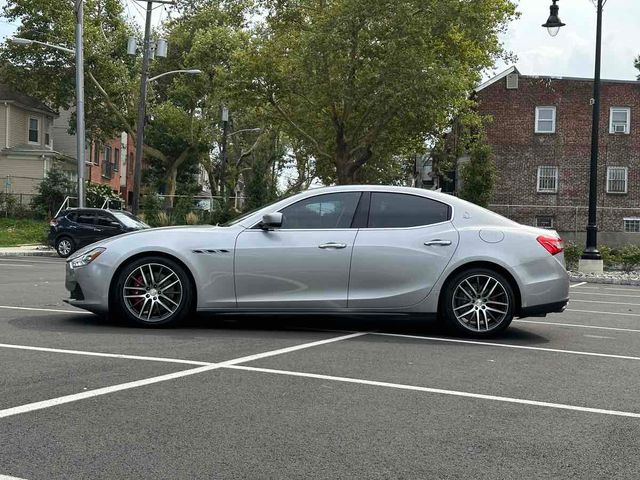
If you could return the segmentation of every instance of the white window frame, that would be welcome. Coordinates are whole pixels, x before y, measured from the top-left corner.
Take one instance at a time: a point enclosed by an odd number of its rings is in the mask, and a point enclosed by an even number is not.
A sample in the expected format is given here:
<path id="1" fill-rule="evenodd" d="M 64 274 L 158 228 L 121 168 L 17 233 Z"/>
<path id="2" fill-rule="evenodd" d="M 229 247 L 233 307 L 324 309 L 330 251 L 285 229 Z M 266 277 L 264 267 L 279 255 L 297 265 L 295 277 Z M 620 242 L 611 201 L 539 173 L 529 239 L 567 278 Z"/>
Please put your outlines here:
<path id="1" fill-rule="evenodd" d="M 535 223 L 537 228 L 554 229 L 554 223 L 555 225 L 554 217 L 551 215 L 537 215 L 535 218 Z M 551 223 L 549 227 L 539 225 L 539 219 L 542 217 L 546 217 L 550 219 Z"/>
<path id="2" fill-rule="evenodd" d="M 628 167 L 612 166 L 607 167 L 606 192 L 606 193 L 613 194 L 628 194 Z M 618 181 L 621 179 L 616 179 L 610 178 L 610 174 L 616 170 L 620 170 L 624 172 L 624 191 L 612 191 L 610 188 L 610 181 Z"/>
<path id="3" fill-rule="evenodd" d="M 611 107 L 609 114 L 610 126 L 609 124 L 610 129 L 609 130 L 610 134 L 616 134 L 613 120 L 613 115 L 614 111 L 617 112 L 626 112 L 627 118 L 624 134 L 630 134 L 631 114 L 631 109 L 628 107 Z"/>
<path id="4" fill-rule="evenodd" d="M 536 106 L 535 115 L 535 133 L 544 134 L 556 134 L 556 124 L 557 112 L 555 106 Z M 541 110 L 552 110 L 552 131 L 541 131 L 539 128 L 539 120 L 540 122 L 539 114 Z M 548 121 L 547 119 L 542 121 Z"/>
<path id="5" fill-rule="evenodd" d="M 35 145 L 40 145 L 40 141 L 41 137 L 40 135 L 41 131 L 41 123 L 39 118 L 37 117 L 28 117 L 27 128 L 27 136 L 28 144 Z M 34 119 L 37 123 L 37 131 L 36 129 L 38 140 L 34 142 L 30 140 L 31 124 L 32 119 L 33 121 Z"/>
<path id="6" fill-rule="evenodd" d="M 627 217 L 623 218 L 623 231 L 626 233 L 640 233 L 640 217 Z M 627 230 L 627 222 L 638 222 L 638 231 L 632 230 Z"/>
<path id="7" fill-rule="evenodd" d="M 538 193 L 558 193 L 559 175 L 559 166 L 538 166 L 537 171 L 537 182 L 536 189 Z M 547 188 L 542 188 L 541 185 L 542 173 L 542 169 L 553 169 L 554 173 L 555 181 L 555 185 L 553 189 Z"/>

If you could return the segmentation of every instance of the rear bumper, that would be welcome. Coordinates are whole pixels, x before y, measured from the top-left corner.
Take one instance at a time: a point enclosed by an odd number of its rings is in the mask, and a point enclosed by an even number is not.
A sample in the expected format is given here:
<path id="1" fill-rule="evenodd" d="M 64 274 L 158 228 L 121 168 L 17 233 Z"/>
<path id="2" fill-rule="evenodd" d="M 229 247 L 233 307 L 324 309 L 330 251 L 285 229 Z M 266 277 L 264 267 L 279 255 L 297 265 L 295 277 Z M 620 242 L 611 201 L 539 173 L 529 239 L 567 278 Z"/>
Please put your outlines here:
<path id="1" fill-rule="evenodd" d="M 559 313 L 563 312 L 566 308 L 568 303 L 568 300 L 563 301 L 550 303 L 528 307 L 521 308 L 517 315 L 519 318 L 532 317 L 541 317 L 545 316 L 550 313 Z"/>

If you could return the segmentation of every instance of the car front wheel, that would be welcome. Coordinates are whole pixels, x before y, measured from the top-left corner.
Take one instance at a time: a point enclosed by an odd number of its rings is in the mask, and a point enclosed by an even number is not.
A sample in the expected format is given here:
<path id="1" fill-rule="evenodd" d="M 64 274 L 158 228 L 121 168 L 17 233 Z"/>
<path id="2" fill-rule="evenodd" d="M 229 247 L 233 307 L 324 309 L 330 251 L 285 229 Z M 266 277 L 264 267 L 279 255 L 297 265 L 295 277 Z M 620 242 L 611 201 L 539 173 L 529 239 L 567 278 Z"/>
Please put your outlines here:
<path id="1" fill-rule="evenodd" d="M 489 336 L 505 330 L 512 321 L 515 310 L 515 296 L 510 282 L 502 275 L 490 269 L 474 268 L 457 274 L 449 283 L 445 291 L 444 302 L 444 318 L 448 325 L 458 332 L 477 337 Z"/>
<path id="2" fill-rule="evenodd" d="M 63 258 L 67 258 L 75 249 L 74 243 L 72 239 L 68 237 L 61 237 L 56 240 L 55 247 L 57 252 L 59 256 Z"/>
<path id="3" fill-rule="evenodd" d="M 193 296 L 191 283 L 186 271 L 181 265 L 170 259 L 162 257 L 146 257 L 134 261 L 128 265 L 120 272 L 115 291 L 115 306 L 124 317 L 134 324 L 145 326 L 165 326 L 176 323 L 185 318 L 191 310 Z"/>

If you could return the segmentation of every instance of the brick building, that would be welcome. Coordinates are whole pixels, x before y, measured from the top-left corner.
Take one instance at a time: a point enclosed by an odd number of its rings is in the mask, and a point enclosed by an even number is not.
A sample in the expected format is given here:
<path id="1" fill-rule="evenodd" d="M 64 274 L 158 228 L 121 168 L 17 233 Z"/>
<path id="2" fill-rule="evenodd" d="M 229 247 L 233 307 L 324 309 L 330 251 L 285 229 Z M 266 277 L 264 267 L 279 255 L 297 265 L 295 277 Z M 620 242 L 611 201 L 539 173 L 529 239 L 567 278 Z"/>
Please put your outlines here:
<path id="1" fill-rule="evenodd" d="M 587 221 L 588 188 L 591 140 L 592 93 L 593 83 L 592 79 L 531 76 L 522 75 L 513 67 L 478 86 L 475 92 L 480 114 L 493 117 L 487 128 L 487 136 L 495 154 L 499 175 L 491 208 L 521 223 L 553 228 L 563 233 L 566 238 L 582 241 Z M 640 240 L 640 82 L 630 81 L 602 80 L 601 115 L 598 178 L 598 222 L 601 242 L 617 244 Z"/>

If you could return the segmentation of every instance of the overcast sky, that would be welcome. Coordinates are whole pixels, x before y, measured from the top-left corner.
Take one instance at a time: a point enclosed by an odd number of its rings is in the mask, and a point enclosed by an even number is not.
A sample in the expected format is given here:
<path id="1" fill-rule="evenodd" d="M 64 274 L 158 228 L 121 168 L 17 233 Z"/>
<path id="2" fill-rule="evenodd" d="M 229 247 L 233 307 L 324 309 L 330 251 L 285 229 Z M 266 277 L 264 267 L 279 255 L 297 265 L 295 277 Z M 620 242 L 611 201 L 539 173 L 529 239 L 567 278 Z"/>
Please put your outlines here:
<path id="1" fill-rule="evenodd" d="M 518 0 L 521 17 L 512 23 L 504 39 L 506 47 L 518 56 L 517 67 L 523 74 L 565 76 L 592 77 L 594 60 L 596 12 L 591 0 L 559 0 L 560 17 L 567 26 L 563 27 L 557 37 L 553 38 L 541 26 L 548 16 L 551 0 Z M 620 79 L 634 79 L 640 72 L 633 67 L 633 60 L 640 52 L 640 0 L 606 0 L 603 27 L 603 53 L 602 74 L 603 78 Z M 140 23 L 143 16 L 141 4 L 133 0 L 125 0 L 125 11 Z M 0 41 L 15 32 L 16 25 L 6 23 L 6 19 L 0 19 Z M 167 17 L 167 12 L 163 9 L 159 9 L 154 12 L 154 24 Z M 497 72 L 507 68 L 503 63 L 496 66 Z M 7 0 L 0 0 L 0 6 L 5 4 Z"/>
<path id="2" fill-rule="evenodd" d="M 554 39 L 540 25 L 544 23 L 548 17 L 551 0 L 519 0 L 520 18 L 512 23 L 505 38 L 505 46 L 519 57 L 516 64 L 522 74 L 564 76 L 593 77 L 594 69 L 596 17 L 596 10 L 591 0 L 559 0 L 558 5 L 560 9 L 559 16 L 566 25 Z M 603 21 L 602 66 L 602 77 L 613 79 L 635 79 L 640 72 L 633 67 L 633 61 L 640 53 L 640 0 L 607 0 L 604 9 Z M 496 67 L 498 71 L 504 69 L 505 65 L 501 64 Z"/>

